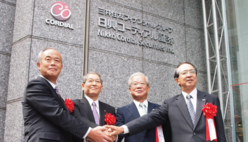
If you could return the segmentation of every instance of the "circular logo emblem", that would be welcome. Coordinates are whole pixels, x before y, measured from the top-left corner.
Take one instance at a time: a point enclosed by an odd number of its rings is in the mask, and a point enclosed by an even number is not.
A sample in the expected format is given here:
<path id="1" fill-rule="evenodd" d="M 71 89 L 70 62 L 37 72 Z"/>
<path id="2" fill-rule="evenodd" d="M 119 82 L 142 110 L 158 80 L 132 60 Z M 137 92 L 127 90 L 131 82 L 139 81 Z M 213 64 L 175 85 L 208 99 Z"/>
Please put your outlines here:
<path id="1" fill-rule="evenodd" d="M 69 6 L 68 7 L 65 3 L 58 1 L 54 3 L 53 2 L 51 9 L 51 13 L 54 18 L 58 20 L 64 21 L 68 19 L 69 19 L 70 15 L 71 17 L 71 12 Z"/>

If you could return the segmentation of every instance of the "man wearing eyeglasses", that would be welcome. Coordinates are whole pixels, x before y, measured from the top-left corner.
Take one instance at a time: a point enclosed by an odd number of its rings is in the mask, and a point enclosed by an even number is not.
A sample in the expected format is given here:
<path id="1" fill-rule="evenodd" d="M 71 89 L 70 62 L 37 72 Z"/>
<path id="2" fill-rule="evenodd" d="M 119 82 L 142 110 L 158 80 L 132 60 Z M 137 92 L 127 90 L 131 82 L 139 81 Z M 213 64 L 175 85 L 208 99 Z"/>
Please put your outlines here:
<path id="1" fill-rule="evenodd" d="M 99 100 L 99 95 L 103 88 L 101 76 L 97 73 L 93 72 L 89 72 L 89 73 L 83 76 L 83 81 L 82 88 L 85 94 L 84 98 L 82 99 L 73 100 L 74 104 L 75 107 L 73 112 L 72 113 L 73 116 L 79 120 L 82 121 L 86 122 L 86 123 L 89 127 L 94 128 L 100 125 L 101 126 L 106 124 L 105 119 L 106 112 L 107 113 L 111 113 L 111 115 L 115 115 L 115 108 L 107 104 L 100 101 Z M 82 140 L 77 138 L 78 137 L 73 137 L 73 142 L 83 142 Z M 105 133 L 108 135 L 108 132 Z M 92 139 L 87 139 L 90 140 Z"/>
<path id="2" fill-rule="evenodd" d="M 65 103 L 61 95 L 58 90 L 57 80 L 61 71 L 63 67 L 62 56 L 56 49 L 48 47 L 39 52 L 37 60 L 37 66 L 41 74 L 36 78 L 30 81 L 28 84 L 23 97 L 22 105 L 23 109 L 24 129 L 24 138 L 23 142 L 70 142 L 72 134 L 79 139 L 83 140 L 83 138 L 87 137 L 95 141 L 101 142 L 111 141 L 115 139 L 107 136 L 103 131 L 106 131 L 107 129 L 103 127 L 99 127 L 91 128 L 87 125 L 85 121 L 79 121 L 69 114 L 69 110 L 66 108 Z"/>
<path id="3" fill-rule="evenodd" d="M 197 70 L 194 65 L 188 62 L 183 62 L 177 66 L 174 74 L 174 78 L 177 84 L 181 87 L 182 91 L 183 92 L 173 97 L 165 100 L 161 107 L 142 117 L 130 122 L 126 124 L 121 127 L 112 126 L 108 126 L 109 129 L 110 127 L 113 131 L 112 135 L 123 133 L 129 135 L 133 135 L 137 133 L 168 121 L 170 122 L 171 126 L 172 139 L 171 142 L 205 142 L 209 141 L 214 142 L 214 137 L 216 136 L 217 142 L 226 142 L 223 121 L 220 106 L 219 100 L 217 96 L 208 94 L 200 91 L 196 89 L 197 77 Z M 211 103 L 217 107 L 217 111 L 216 115 L 213 121 L 216 128 L 210 128 L 208 127 L 210 131 L 206 131 L 206 118 L 202 111 L 203 106 L 207 103 Z M 209 132 L 211 140 L 206 140 L 206 132 Z M 209 121 L 209 123 L 214 124 Z M 213 133 L 216 132 L 215 135 Z"/>
<path id="4" fill-rule="evenodd" d="M 120 126 L 144 115 L 151 112 L 154 109 L 158 108 L 160 105 L 149 102 L 147 100 L 148 93 L 150 89 L 148 77 L 146 77 L 143 73 L 139 72 L 136 72 L 130 76 L 128 81 L 129 89 L 130 93 L 133 98 L 133 102 L 130 104 L 123 107 L 117 109 L 116 117 L 117 119 L 116 126 Z M 131 136 L 126 138 L 125 135 L 121 134 L 118 137 L 118 142 L 121 142 L 124 137 L 125 137 L 125 142 L 155 142 L 156 140 L 156 128 L 155 126 L 147 130 Z"/>

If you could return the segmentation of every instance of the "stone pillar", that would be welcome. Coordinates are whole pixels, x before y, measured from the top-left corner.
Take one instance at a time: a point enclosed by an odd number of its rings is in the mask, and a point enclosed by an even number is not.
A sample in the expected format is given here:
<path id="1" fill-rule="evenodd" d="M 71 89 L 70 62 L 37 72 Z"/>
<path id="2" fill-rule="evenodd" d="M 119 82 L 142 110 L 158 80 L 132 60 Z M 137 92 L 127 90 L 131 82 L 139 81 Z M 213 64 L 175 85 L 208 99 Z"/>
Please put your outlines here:
<path id="1" fill-rule="evenodd" d="M 1 25 L 0 32 L 0 81 L 0 141 L 4 141 L 4 130 L 5 122 L 6 104 L 8 87 L 9 73 L 11 53 L 11 48 L 13 36 L 14 21 L 15 15 L 15 1 L 13 0 L 2 0 L 4 1 L 0 1 L 1 16 L 0 17 L 0 27 Z"/>
<path id="2" fill-rule="evenodd" d="M 73 29 L 66 27 L 59 25 L 54 24 L 61 21 L 56 20 L 50 13 L 52 5 L 55 1 L 45 0 L 24 0 L 20 1 L 16 1 L 15 23 L 14 24 L 13 41 L 11 57 L 8 93 L 7 102 L 6 121 L 4 139 L 5 142 L 15 142 L 23 140 L 23 127 L 22 104 L 21 104 L 23 96 L 27 83 L 39 75 L 39 71 L 36 66 L 37 56 L 39 51 L 47 47 L 53 47 L 61 53 L 63 60 L 63 68 L 59 77 L 57 84 L 60 88 L 60 92 L 63 98 L 71 98 L 69 99 L 81 98 L 82 94 L 81 88 L 83 63 L 84 24 L 85 6 L 85 1 L 80 0 L 76 1 L 64 0 L 66 1 L 62 1 L 68 5 L 72 13 L 70 18 L 66 21 L 61 22 L 73 25 Z M 7 54 L 6 62 L 9 61 L 10 50 L 6 50 Z M 51 23 L 47 24 L 47 19 L 49 19 Z M 2 59 L 0 63 L 2 64 Z"/>

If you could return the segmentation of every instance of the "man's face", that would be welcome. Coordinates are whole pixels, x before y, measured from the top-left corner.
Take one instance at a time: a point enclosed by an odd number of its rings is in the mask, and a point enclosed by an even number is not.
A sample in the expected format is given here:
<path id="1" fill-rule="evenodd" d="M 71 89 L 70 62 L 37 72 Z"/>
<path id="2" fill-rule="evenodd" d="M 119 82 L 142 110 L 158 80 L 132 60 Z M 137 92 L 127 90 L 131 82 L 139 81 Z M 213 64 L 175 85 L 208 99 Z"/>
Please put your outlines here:
<path id="1" fill-rule="evenodd" d="M 196 87 L 197 79 L 197 78 L 194 67 L 192 65 L 188 64 L 181 64 L 183 65 L 179 66 L 178 70 L 179 76 L 178 78 L 175 78 L 175 82 L 176 81 L 178 85 L 181 85 L 182 91 L 187 92 L 191 91 Z"/>
<path id="2" fill-rule="evenodd" d="M 87 96 L 93 99 L 93 100 L 97 99 L 99 95 L 102 90 L 103 86 L 101 83 L 101 81 L 100 77 L 96 74 L 88 74 L 87 77 L 87 79 L 85 83 L 83 85 L 82 83 L 82 88 Z"/>
<path id="3" fill-rule="evenodd" d="M 37 66 L 39 68 L 40 72 L 40 74 L 50 81 L 54 83 L 56 83 L 56 81 L 60 73 L 63 66 L 62 63 L 62 59 L 60 53 L 58 51 L 51 49 L 49 49 L 45 51 L 42 53 L 40 64 L 38 61 Z"/>
<path id="4" fill-rule="evenodd" d="M 150 86 L 148 86 L 146 80 L 144 76 L 140 75 L 138 76 L 134 76 L 131 81 L 131 86 L 129 88 L 130 93 L 132 96 L 134 100 L 139 101 L 139 100 L 144 101 L 146 98 L 147 100 L 148 91 L 149 93 Z"/>

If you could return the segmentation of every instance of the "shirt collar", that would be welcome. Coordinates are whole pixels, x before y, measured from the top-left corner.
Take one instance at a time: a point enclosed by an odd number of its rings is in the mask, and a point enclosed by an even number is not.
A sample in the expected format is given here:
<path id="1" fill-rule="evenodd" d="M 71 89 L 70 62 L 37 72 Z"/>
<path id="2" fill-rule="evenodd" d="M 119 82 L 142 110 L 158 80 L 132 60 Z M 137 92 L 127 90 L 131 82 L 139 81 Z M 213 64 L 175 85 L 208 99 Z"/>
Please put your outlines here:
<path id="1" fill-rule="evenodd" d="M 44 77 L 45 76 L 40 75 L 40 77 L 41 77 L 48 81 L 53 88 L 54 90 L 56 86 L 57 85 L 53 83 Z"/>
<path id="2" fill-rule="evenodd" d="M 97 107 L 99 106 L 99 100 L 98 99 L 95 101 L 91 99 L 91 98 L 86 95 L 88 94 L 85 94 L 85 97 L 88 101 L 91 107 L 92 105 L 92 103 L 95 102 Z"/>
<path id="3" fill-rule="evenodd" d="M 139 102 L 135 100 L 133 100 L 133 101 L 138 109 L 139 105 L 141 102 Z M 148 103 L 147 98 L 143 103 L 146 107 L 148 107 Z"/>
<path id="4" fill-rule="evenodd" d="M 196 88 L 191 92 L 189 93 L 192 97 L 194 99 L 198 98 L 197 97 L 197 89 Z M 188 93 L 182 91 L 182 93 L 184 97 L 185 99 L 188 94 Z"/>

